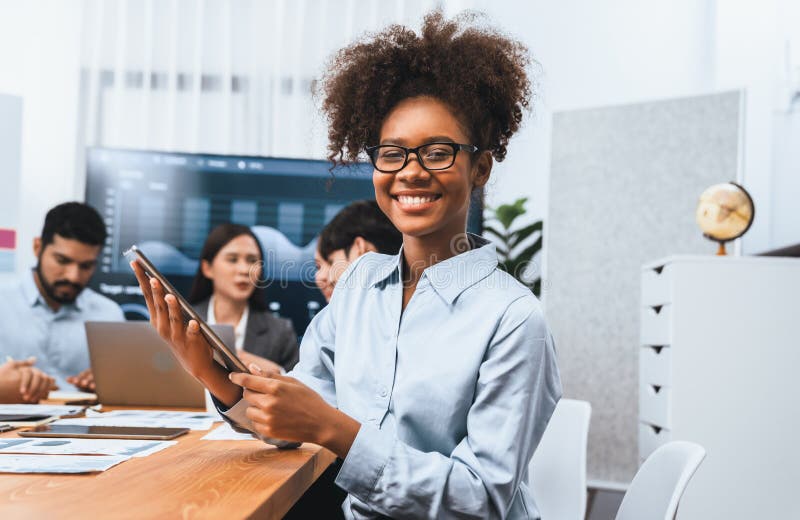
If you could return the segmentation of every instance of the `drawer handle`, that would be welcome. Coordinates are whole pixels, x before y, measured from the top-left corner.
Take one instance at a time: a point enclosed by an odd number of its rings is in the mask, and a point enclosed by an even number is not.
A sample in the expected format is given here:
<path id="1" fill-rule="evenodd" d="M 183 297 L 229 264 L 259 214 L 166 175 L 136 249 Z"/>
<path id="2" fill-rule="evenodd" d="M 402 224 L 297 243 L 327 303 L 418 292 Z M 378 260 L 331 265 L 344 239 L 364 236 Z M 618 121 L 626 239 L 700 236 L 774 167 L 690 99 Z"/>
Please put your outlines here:
<path id="1" fill-rule="evenodd" d="M 662 272 L 665 266 L 660 266 L 653 268 L 653 272 L 654 270 L 656 274 L 660 275 Z"/>
<path id="2" fill-rule="evenodd" d="M 663 305 L 657 305 L 651 307 L 657 316 L 661 312 Z"/>
<path id="3" fill-rule="evenodd" d="M 656 435 L 660 434 L 662 428 L 658 426 L 650 424 L 648 424 L 653 431 Z"/>
<path id="4" fill-rule="evenodd" d="M 656 355 L 660 355 L 664 347 L 664 345 L 651 345 L 650 344 L 649 348 L 653 349 Z"/>
<path id="5" fill-rule="evenodd" d="M 653 389 L 656 395 L 657 394 L 658 394 L 662 388 L 662 386 L 660 385 L 650 385 Z"/>

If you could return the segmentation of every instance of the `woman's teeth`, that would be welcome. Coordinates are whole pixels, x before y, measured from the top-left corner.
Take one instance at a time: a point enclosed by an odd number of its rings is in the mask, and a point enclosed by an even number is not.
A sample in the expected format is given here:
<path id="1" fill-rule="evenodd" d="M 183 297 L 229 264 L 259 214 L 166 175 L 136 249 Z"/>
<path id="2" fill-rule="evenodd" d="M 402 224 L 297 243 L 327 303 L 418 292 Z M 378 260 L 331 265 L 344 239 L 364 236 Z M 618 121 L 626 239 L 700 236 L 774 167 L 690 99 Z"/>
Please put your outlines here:
<path id="1" fill-rule="evenodd" d="M 432 202 L 438 197 L 434 196 L 424 196 L 426 197 L 418 196 L 399 196 L 398 198 L 399 202 L 405 205 L 417 205 Z"/>

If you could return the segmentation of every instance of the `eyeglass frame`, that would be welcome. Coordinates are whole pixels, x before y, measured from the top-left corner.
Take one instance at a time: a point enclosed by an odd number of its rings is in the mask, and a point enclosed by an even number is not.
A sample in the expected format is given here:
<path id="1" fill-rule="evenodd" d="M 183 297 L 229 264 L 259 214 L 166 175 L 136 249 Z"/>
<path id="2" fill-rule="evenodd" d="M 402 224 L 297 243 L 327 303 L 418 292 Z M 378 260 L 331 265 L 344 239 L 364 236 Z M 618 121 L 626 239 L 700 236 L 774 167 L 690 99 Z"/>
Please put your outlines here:
<path id="1" fill-rule="evenodd" d="M 447 141 L 424 143 L 419 146 L 411 148 L 399 145 L 389 144 L 370 146 L 364 148 L 374 168 L 381 173 L 392 174 L 400 173 L 408 164 L 411 153 L 415 154 L 421 167 L 427 171 L 437 171 L 446 170 L 454 165 L 459 150 L 463 150 L 471 153 L 475 153 L 479 151 L 479 147 L 469 144 L 456 143 Z M 453 151 L 452 162 L 445 167 L 437 168 L 431 168 L 425 165 L 424 160 L 419 152 L 420 149 L 431 145 L 447 145 L 452 147 Z M 405 153 L 405 158 L 403 164 L 397 170 L 386 171 L 377 167 L 376 160 L 372 153 L 384 147 L 389 147 L 402 149 Z"/>

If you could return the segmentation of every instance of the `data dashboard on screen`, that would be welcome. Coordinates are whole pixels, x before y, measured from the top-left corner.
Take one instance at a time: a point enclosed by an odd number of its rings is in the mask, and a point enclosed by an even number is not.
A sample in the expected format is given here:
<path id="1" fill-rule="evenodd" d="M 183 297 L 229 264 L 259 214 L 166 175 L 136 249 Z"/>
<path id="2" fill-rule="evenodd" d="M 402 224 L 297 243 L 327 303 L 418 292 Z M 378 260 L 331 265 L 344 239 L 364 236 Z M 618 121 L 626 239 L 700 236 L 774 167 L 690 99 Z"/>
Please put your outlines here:
<path id="1" fill-rule="evenodd" d="M 301 337 L 310 320 L 326 302 L 314 283 L 314 254 L 318 233 L 339 210 L 354 200 L 374 198 L 371 165 L 365 164 L 331 170 L 328 161 L 259 157 L 248 157 L 92 148 L 87 150 L 86 202 L 96 208 L 104 218 L 109 234 L 101 255 L 99 267 L 90 284 L 94 289 L 118 302 L 129 319 L 147 319 L 147 309 L 123 252 L 136 243 L 180 292 L 187 296 L 198 265 L 201 248 L 210 230 L 220 223 L 233 222 L 249 226 L 261 242 L 265 255 L 263 283 L 269 308 L 274 313 L 291 319 Z M 480 195 L 476 194 L 470 214 L 469 231 L 481 232 Z"/>

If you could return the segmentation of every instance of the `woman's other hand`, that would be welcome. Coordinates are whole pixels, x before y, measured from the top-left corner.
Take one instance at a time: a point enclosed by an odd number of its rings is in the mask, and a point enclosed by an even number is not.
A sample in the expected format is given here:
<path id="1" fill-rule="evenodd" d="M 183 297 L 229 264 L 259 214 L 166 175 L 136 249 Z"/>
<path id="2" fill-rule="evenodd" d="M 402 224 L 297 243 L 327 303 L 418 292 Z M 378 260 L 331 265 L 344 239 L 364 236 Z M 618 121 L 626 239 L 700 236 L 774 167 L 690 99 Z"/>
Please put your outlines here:
<path id="1" fill-rule="evenodd" d="M 344 413 L 332 407 L 316 392 L 296 379 L 278 374 L 258 375 L 258 366 L 249 366 L 253 374 L 231 373 L 230 380 L 244 388 L 243 397 L 249 404 L 246 414 L 253 424 L 254 432 L 266 437 L 296 442 L 310 442 L 324 446 L 341 458 L 345 458 L 360 428 L 360 423 Z"/>
<path id="2" fill-rule="evenodd" d="M 251 367 L 251 365 L 255 365 L 260 371 L 261 375 L 266 375 L 279 374 L 283 373 L 282 368 L 280 365 L 270 360 L 243 350 L 236 353 L 237 355 L 246 366 Z M 251 368 L 252 373 L 259 373 L 252 368 Z"/>

